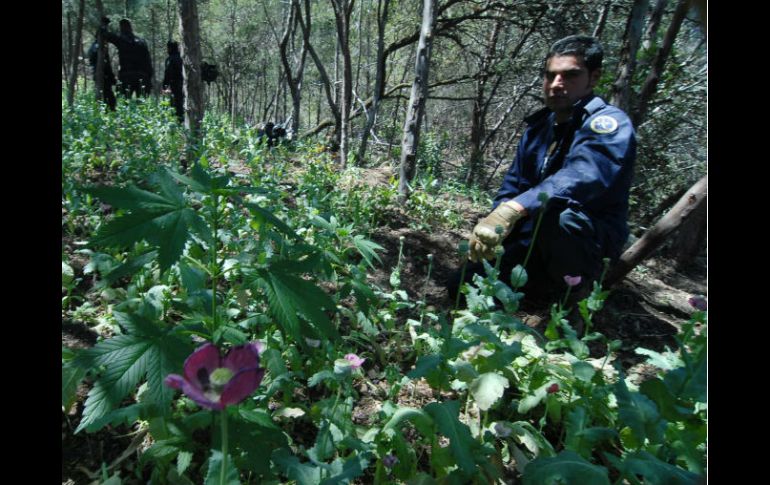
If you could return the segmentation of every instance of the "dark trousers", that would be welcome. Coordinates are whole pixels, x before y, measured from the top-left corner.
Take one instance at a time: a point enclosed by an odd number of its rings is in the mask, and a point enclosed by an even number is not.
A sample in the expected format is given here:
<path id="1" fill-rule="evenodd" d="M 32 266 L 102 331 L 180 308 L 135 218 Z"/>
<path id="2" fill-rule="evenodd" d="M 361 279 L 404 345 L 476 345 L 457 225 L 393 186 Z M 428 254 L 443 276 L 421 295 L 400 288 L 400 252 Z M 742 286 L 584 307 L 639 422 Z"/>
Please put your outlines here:
<path id="1" fill-rule="evenodd" d="M 147 97 L 151 92 L 151 83 L 148 81 L 143 79 L 125 78 L 118 83 L 118 89 L 122 96 L 129 98 L 134 94 L 138 96 Z"/>
<path id="2" fill-rule="evenodd" d="M 523 291 L 526 295 L 537 299 L 563 296 L 566 289 L 565 275 L 582 277 L 581 285 L 575 291 L 582 287 L 591 287 L 594 280 L 599 278 L 602 267 L 602 260 L 605 255 L 604 246 L 606 239 L 606 234 L 600 224 L 578 209 L 563 206 L 548 209 L 544 215 L 527 265 L 528 283 L 518 291 Z M 503 242 L 504 253 L 501 260 L 499 280 L 511 286 L 510 273 L 517 264 L 523 264 L 531 241 L 534 228 L 534 220 L 525 220 L 520 222 Z M 462 282 L 471 282 L 474 274 L 487 275 L 482 262 L 475 263 L 468 261 L 464 280 L 460 281 L 462 269 L 458 269 L 449 279 L 447 286 L 451 300 L 455 300 L 457 293 Z M 495 260 L 489 262 L 494 267 Z"/>
<path id="3" fill-rule="evenodd" d="M 183 89 L 181 88 L 178 89 L 172 88 L 171 102 L 172 106 L 174 106 L 177 118 L 180 123 L 184 123 L 184 102 L 185 98 Z"/>
<path id="4" fill-rule="evenodd" d="M 111 111 L 115 111 L 116 107 L 116 98 L 113 89 L 114 84 L 112 83 L 104 82 L 102 93 L 102 99 L 107 105 Z"/>

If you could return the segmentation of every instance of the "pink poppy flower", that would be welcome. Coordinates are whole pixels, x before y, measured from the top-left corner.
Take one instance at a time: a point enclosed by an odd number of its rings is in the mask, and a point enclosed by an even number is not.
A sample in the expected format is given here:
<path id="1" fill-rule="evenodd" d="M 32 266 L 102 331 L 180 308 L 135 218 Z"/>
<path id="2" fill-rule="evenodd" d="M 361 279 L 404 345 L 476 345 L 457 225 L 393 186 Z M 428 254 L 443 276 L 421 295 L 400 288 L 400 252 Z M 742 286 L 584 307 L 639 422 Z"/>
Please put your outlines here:
<path id="1" fill-rule="evenodd" d="M 552 394 L 558 392 L 559 389 L 559 385 L 556 383 L 551 384 L 546 390 L 548 394 Z"/>
<path id="2" fill-rule="evenodd" d="M 352 369 L 356 369 L 360 368 L 363 363 L 364 363 L 366 359 L 365 358 L 361 358 L 355 354 L 353 353 L 349 353 L 344 356 L 344 358 L 350 362 Z"/>
<path id="3" fill-rule="evenodd" d="M 165 384 L 174 389 L 179 389 L 199 405 L 207 409 L 220 410 L 227 406 L 239 403 L 255 391 L 264 377 L 264 369 L 259 368 L 259 355 L 265 346 L 259 341 L 231 348 L 225 356 L 221 357 L 219 349 L 211 343 L 204 344 L 193 352 L 186 360 L 184 366 L 184 375 L 170 374 L 164 380 Z"/>
<path id="4" fill-rule="evenodd" d="M 689 304 L 694 308 L 701 311 L 707 311 L 707 301 L 705 297 L 699 296 L 693 296 L 688 299 Z"/>
<path id="5" fill-rule="evenodd" d="M 564 278 L 565 283 L 569 286 L 572 287 L 579 285 L 582 279 L 581 276 L 573 276 L 565 275 Z"/>

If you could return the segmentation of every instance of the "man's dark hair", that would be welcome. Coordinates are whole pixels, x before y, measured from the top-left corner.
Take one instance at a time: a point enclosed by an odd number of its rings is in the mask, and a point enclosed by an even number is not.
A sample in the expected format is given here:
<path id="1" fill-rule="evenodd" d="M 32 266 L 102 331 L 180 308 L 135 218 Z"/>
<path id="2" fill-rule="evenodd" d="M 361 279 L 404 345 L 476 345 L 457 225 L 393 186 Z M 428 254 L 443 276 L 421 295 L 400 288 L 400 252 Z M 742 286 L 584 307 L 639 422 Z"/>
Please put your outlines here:
<path id="1" fill-rule="evenodd" d="M 167 48 L 169 53 L 175 52 L 179 52 L 179 43 L 175 41 L 171 40 L 170 39 L 167 43 Z"/>
<path id="2" fill-rule="evenodd" d="M 131 22 L 128 19 L 124 18 L 119 21 L 119 25 L 121 32 L 133 33 L 132 28 Z"/>
<path id="3" fill-rule="evenodd" d="M 590 36 L 572 35 L 556 41 L 551 47 L 545 60 L 545 65 L 551 57 L 556 56 L 573 55 L 582 57 L 589 72 L 602 68 L 603 54 L 603 49 L 598 39 Z"/>

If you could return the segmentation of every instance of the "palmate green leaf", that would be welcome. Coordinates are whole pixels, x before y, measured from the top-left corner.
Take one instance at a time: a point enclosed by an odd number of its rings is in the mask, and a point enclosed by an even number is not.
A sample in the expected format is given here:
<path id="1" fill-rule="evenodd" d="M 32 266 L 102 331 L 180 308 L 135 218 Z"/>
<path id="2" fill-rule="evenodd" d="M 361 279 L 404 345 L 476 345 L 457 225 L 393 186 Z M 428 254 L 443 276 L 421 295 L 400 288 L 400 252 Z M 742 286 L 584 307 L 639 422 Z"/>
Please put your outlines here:
<path id="1" fill-rule="evenodd" d="M 158 405 L 158 409 L 166 409 L 172 400 L 174 391 L 163 384 L 163 380 L 168 374 L 181 371 L 184 360 L 192 350 L 192 346 L 189 342 L 171 334 L 163 334 L 158 336 L 136 335 L 128 334 L 108 339 L 85 351 L 77 359 L 78 365 L 87 369 L 105 367 L 89 393 L 86 402 L 82 420 L 76 432 L 85 429 L 92 431 L 99 429 L 91 425 L 117 407 L 130 392 L 135 389 L 140 380 L 146 376 L 149 388 L 149 402 Z"/>
<path id="2" fill-rule="evenodd" d="M 91 358 L 94 366 L 107 365 L 106 369 L 95 383 L 88 395 L 82 419 L 75 433 L 85 428 L 117 407 L 125 396 L 137 385 L 146 372 L 148 350 L 152 345 L 152 341 L 139 336 L 131 335 L 120 335 L 104 341 L 82 353 L 83 358 Z"/>
<path id="3" fill-rule="evenodd" d="M 470 391 L 479 408 L 483 411 L 487 411 L 503 396 L 505 389 L 509 387 L 508 379 L 495 372 L 489 372 L 481 375 L 474 380 L 470 385 Z"/>
<path id="4" fill-rule="evenodd" d="M 636 475 L 641 475 L 644 479 L 645 485 L 695 485 L 702 482 L 702 477 L 694 473 L 685 470 L 681 468 L 664 462 L 647 452 L 640 451 L 626 456 L 621 467 L 621 472 L 623 476 L 636 478 Z"/>
<path id="5" fill-rule="evenodd" d="M 523 480 L 523 485 L 610 485 L 607 468 L 592 464 L 573 451 L 564 450 L 555 457 L 547 458 L 543 457 L 537 458 L 528 463 L 524 471 Z"/>
<path id="6" fill-rule="evenodd" d="M 425 412 L 432 417 L 440 433 L 450 439 L 450 448 L 455 459 L 460 468 L 467 474 L 472 474 L 476 467 L 473 456 L 475 451 L 480 451 L 478 442 L 474 440 L 467 425 L 459 421 L 458 417 L 460 405 L 458 401 L 447 401 L 440 403 L 436 402 L 428 404 L 424 408 Z"/>
<path id="7" fill-rule="evenodd" d="M 205 485 L 240 485 L 239 472 L 233 463 L 232 456 L 228 454 L 228 458 L 226 464 L 225 477 L 225 481 L 223 484 L 220 479 L 220 475 L 223 463 L 223 453 L 219 450 L 212 450 L 211 456 L 209 462 L 208 472 L 205 479 Z"/>
<path id="8" fill-rule="evenodd" d="M 134 275 L 134 274 L 147 264 L 156 259 L 159 251 L 151 249 L 137 256 L 133 257 L 123 264 L 115 268 L 105 275 L 104 274 L 104 279 L 107 284 L 111 285 L 121 278 Z"/>
<path id="9" fill-rule="evenodd" d="M 78 386 L 84 377 L 86 376 L 87 370 L 81 367 L 67 363 L 62 366 L 62 408 L 68 411 L 76 399 L 76 394 Z"/>
<path id="10" fill-rule="evenodd" d="M 290 322 L 293 328 L 296 324 L 296 312 L 300 313 L 306 318 L 313 329 L 321 336 L 326 338 L 335 339 L 339 337 L 337 330 L 332 324 L 324 310 L 335 310 L 335 304 L 323 291 L 312 283 L 294 275 L 273 271 L 266 272 L 262 271 L 262 275 L 272 288 L 274 297 L 278 299 L 280 311 L 276 314 L 276 318 L 288 317 L 290 320 L 293 315 L 294 322 Z M 297 328 L 295 338 L 299 341 L 299 332 Z"/>
<path id="11" fill-rule="evenodd" d="M 133 186 L 129 186 L 124 188 L 116 187 L 95 187 L 83 188 L 84 192 L 91 194 L 103 202 L 120 209 L 148 211 L 151 212 L 163 212 L 171 210 L 179 206 L 175 196 L 170 200 L 162 195 L 151 192 Z"/>
<path id="12" fill-rule="evenodd" d="M 375 268 L 373 261 L 375 259 L 380 265 L 382 262 L 376 251 L 385 249 L 382 246 L 364 238 L 362 235 L 356 235 L 353 239 L 353 244 L 364 259 L 368 266 L 373 269 Z"/>
<path id="13" fill-rule="evenodd" d="M 270 211 L 254 203 L 244 202 L 243 205 L 253 212 L 254 215 L 263 220 L 268 222 L 278 230 L 288 236 L 295 240 L 300 240 L 300 238 L 294 231 L 294 230 L 285 223 L 279 219 Z"/>

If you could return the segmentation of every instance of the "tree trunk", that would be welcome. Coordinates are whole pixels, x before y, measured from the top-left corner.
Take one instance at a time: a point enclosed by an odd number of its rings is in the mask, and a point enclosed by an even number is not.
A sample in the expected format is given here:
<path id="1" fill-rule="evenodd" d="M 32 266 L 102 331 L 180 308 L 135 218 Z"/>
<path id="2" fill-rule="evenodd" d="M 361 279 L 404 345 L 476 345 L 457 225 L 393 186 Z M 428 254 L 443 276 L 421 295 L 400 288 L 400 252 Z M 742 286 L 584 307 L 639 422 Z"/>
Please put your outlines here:
<path id="1" fill-rule="evenodd" d="M 296 76 L 294 75 L 289 61 L 288 46 L 289 39 L 293 37 L 298 21 L 297 16 L 301 15 L 301 11 L 299 0 L 292 0 L 289 17 L 287 21 L 286 28 L 279 44 L 280 57 L 289 88 L 292 100 L 292 115 L 291 132 L 295 134 L 299 132 L 300 124 L 301 102 L 301 85 L 304 72 L 304 66 L 306 58 L 307 49 L 304 43 L 300 61 Z"/>
<path id="2" fill-rule="evenodd" d="M 435 0 L 423 0 L 423 10 L 421 31 L 416 53 L 415 66 L 415 77 L 413 82 L 403 130 L 402 145 L 399 174 L 399 184 L 398 188 L 399 196 L 402 202 L 406 201 L 410 192 L 409 184 L 414 176 L 416 167 L 416 154 L 419 144 L 420 128 L 428 94 L 428 82 L 430 61 L 433 39 L 433 31 L 435 20 Z"/>
<path id="3" fill-rule="evenodd" d="M 470 154 L 468 162 L 468 171 L 466 175 L 465 184 L 470 187 L 478 175 L 479 168 L 483 161 L 483 153 L 481 149 L 481 145 L 486 131 L 486 117 L 488 106 L 485 96 L 486 85 L 490 75 L 489 69 L 493 64 L 498 38 L 502 25 L 502 21 L 498 20 L 495 24 L 493 31 L 490 34 L 486 52 L 479 67 L 479 73 L 472 113 L 470 139 Z"/>
<path id="4" fill-rule="evenodd" d="M 68 84 L 67 97 L 68 106 L 72 106 L 74 102 L 74 97 L 78 74 L 78 66 L 82 51 L 82 34 L 85 5 L 85 0 L 79 0 L 79 9 L 76 23 L 75 40 L 71 47 L 71 55 L 72 65 Z"/>
<path id="5" fill-rule="evenodd" d="M 606 286 L 611 287 L 628 274 L 633 268 L 657 249 L 673 231 L 682 226 L 693 214 L 697 214 L 701 205 L 705 206 L 707 193 L 707 175 L 696 182 L 668 213 L 628 249 L 623 253 L 610 272 L 606 280 Z"/>
<path id="6" fill-rule="evenodd" d="M 656 54 L 651 70 L 644 83 L 638 97 L 639 100 L 638 105 L 631 117 L 635 127 L 639 127 L 645 120 L 649 106 L 649 102 L 655 94 L 658 83 L 662 75 L 664 67 L 673 46 L 674 41 L 689 8 L 688 0 L 679 0 L 670 24 L 660 48 Z"/>
<path id="7" fill-rule="evenodd" d="M 332 84 L 324 67 L 318 55 L 310 42 L 311 20 L 310 0 L 305 0 L 305 18 L 303 21 L 303 16 L 299 14 L 298 19 L 303 32 L 303 41 L 307 50 L 314 62 L 319 73 L 322 87 L 326 95 L 329 106 L 335 120 L 335 128 L 336 136 L 339 136 L 341 129 L 341 116 L 332 91 Z"/>
<path id="8" fill-rule="evenodd" d="M 179 14 L 179 23 L 181 43 L 181 53 L 183 61 L 183 68 L 185 103 L 185 127 L 188 132 L 188 140 L 186 152 L 186 160 L 191 160 L 193 156 L 201 134 L 200 129 L 204 113 L 203 102 L 203 85 L 201 75 L 201 56 L 198 14 L 196 0 L 178 0 Z"/>
<path id="9" fill-rule="evenodd" d="M 610 103 L 616 106 L 627 113 L 630 112 L 630 104 L 633 76 L 636 64 L 636 56 L 640 43 L 643 23 L 649 0 L 635 0 L 627 22 L 622 45 L 616 79 L 611 89 L 611 94 Z"/>
<path id="10" fill-rule="evenodd" d="M 693 261 L 698 254 L 705 243 L 707 234 L 707 204 L 704 202 L 696 207 L 689 218 L 683 222 L 681 227 L 677 230 L 668 252 L 675 259 L 677 269 L 683 269 Z"/>
<path id="11" fill-rule="evenodd" d="M 71 64 L 71 54 L 73 42 L 72 39 L 72 23 L 71 19 L 72 13 L 68 8 L 66 15 L 66 44 L 63 44 L 62 53 L 62 63 L 63 67 L 64 81 L 68 82 L 70 77 L 69 73 L 70 71 L 69 67 Z"/>
<path id="12" fill-rule="evenodd" d="M 652 11 L 646 28 L 642 45 L 643 50 L 648 51 L 654 47 L 657 43 L 657 34 L 664 11 L 668 3 L 668 0 L 657 0 Z M 648 64 L 650 62 L 640 61 L 640 66 Z"/>
<path id="13" fill-rule="evenodd" d="M 378 0 L 377 11 L 378 36 L 377 41 L 376 73 L 375 78 L 375 86 L 373 92 L 373 102 L 367 113 L 367 119 L 366 124 L 363 130 L 358 153 L 356 157 L 356 164 L 364 160 L 369 136 L 375 122 L 384 90 L 385 69 L 384 42 L 385 28 L 387 24 L 390 0 Z"/>
<path id="14" fill-rule="evenodd" d="M 606 24 L 610 9 L 611 5 L 611 0 L 607 0 L 603 6 L 600 14 L 595 28 L 592 34 L 593 37 L 600 39 Z"/>
<path id="15" fill-rule="evenodd" d="M 342 87 L 342 93 L 340 107 L 340 114 L 341 118 L 340 127 L 340 149 L 339 153 L 340 161 L 340 167 L 345 168 L 347 163 L 347 156 L 349 149 L 350 118 L 349 118 L 352 101 L 352 84 L 353 80 L 352 71 L 352 61 L 350 51 L 350 19 L 355 1 L 353 0 L 331 0 L 334 11 L 337 30 L 338 44 L 342 58 L 342 68 L 343 72 Z"/>
<path id="16" fill-rule="evenodd" d="M 94 84 L 95 92 L 95 97 L 98 101 L 102 101 L 104 97 L 104 63 L 109 61 L 107 56 L 108 52 L 106 42 L 100 28 L 97 31 L 97 42 L 99 46 L 97 54 L 97 62 L 95 68 Z M 96 0 L 97 13 L 99 17 L 99 21 L 101 24 L 101 20 L 104 16 L 104 10 L 102 0 Z"/>

